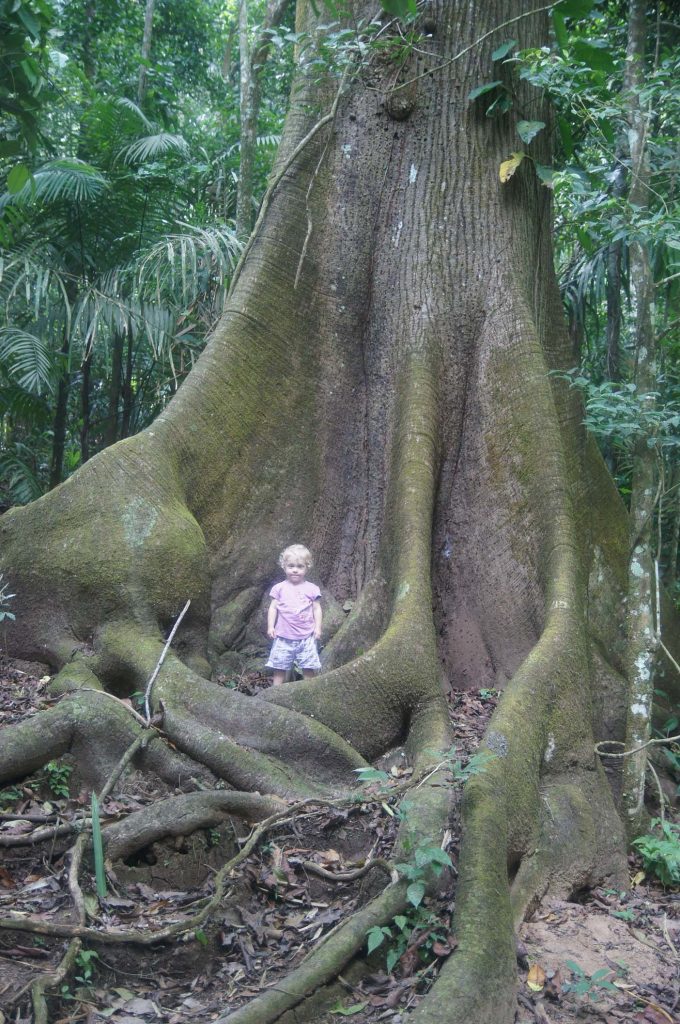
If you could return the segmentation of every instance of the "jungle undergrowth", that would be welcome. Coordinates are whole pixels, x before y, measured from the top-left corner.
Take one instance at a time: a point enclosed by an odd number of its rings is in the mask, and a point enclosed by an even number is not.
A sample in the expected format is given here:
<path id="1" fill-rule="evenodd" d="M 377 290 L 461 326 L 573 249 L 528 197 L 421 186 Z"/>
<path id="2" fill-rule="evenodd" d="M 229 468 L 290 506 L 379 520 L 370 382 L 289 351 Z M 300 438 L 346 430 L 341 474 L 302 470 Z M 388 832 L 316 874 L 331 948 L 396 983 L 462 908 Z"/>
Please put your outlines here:
<path id="1" fill-rule="evenodd" d="M 366 856 L 389 859 L 398 824 L 409 808 L 391 792 L 409 781 L 410 770 L 401 751 L 394 751 L 368 771 L 357 802 L 340 808 L 319 808 L 274 828 L 243 864 L 218 913 L 208 925 L 157 949 L 88 945 L 90 972 L 77 963 L 61 1001 L 54 996 L 50 1002 L 59 1017 L 105 1010 L 113 1024 L 131 1013 L 132 1006 L 155 1005 L 158 1021 L 181 1024 L 189 1011 L 197 1022 L 205 1024 L 227 1005 L 234 1008 L 258 995 L 263 976 L 265 986 L 287 975 L 309 948 L 385 882 L 368 876 L 354 883 L 328 880 L 314 873 L 314 866 L 334 875 L 358 867 Z M 366 942 L 367 972 L 361 981 L 342 979 L 340 996 L 326 1021 L 350 1014 L 360 1024 L 368 1024 L 417 1005 L 457 941 L 450 928 L 459 834 L 456 807 L 443 848 L 424 845 L 400 862 L 402 873 L 443 866 L 440 889 L 420 899 L 416 889 L 408 909 Z M 245 826 L 234 823 L 160 843 L 108 871 L 112 890 L 99 904 L 99 919 L 109 927 L 163 926 L 167 922 L 190 917 L 210 894 L 212 875 L 241 842 Z M 0 884 L 0 917 L 11 907 L 46 920 L 63 920 L 71 904 L 64 883 L 63 851 L 73 842 L 69 835 L 40 845 L 4 848 Z M 23 831 L 27 835 L 39 825 L 25 817 L 41 816 L 57 822 L 87 815 L 90 795 L 75 792 L 57 800 L 36 777 L 2 791 L 0 836 Z M 488 690 L 449 694 L 453 747 L 443 758 L 451 779 L 468 773 L 498 694 Z M 59 960 L 63 944 L 51 937 L 0 932 L 0 963 L 11 987 L 2 996 L 9 1000 L 30 980 Z M 45 701 L 44 682 L 26 675 L 6 676 L 0 719 L 1 724 L 32 714 Z M 152 806 L 158 793 L 125 785 L 104 802 L 103 818 Z M 635 928 L 644 927 L 646 912 L 618 902 L 610 913 L 628 925 L 626 914 L 635 913 Z M 263 677 L 239 678 L 238 688 L 255 694 L 267 685 Z M 94 901 L 94 877 L 91 864 L 82 878 L 88 900 Z M 603 965 L 587 969 L 589 977 Z"/>
<path id="2" fill-rule="evenodd" d="M 152 978 L 169 962 L 196 985 L 196 948 L 212 967 L 203 981 L 208 992 L 227 989 L 233 1007 L 253 996 L 252 981 L 263 973 L 270 979 L 286 972 L 330 928 L 384 885 L 377 871 L 355 883 L 327 880 L 314 874 L 315 865 L 332 875 L 359 867 L 366 858 L 389 858 L 401 815 L 401 793 L 412 772 L 400 751 L 378 763 L 379 787 L 370 779 L 353 802 L 341 808 L 316 808 L 272 830 L 265 843 L 244 862 L 215 919 L 193 936 L 189 935 L 156 952 L 145 948 L 137 958 Z M 153 924 L 154 930 L 179 917 L 190 919 L 193 905 L 202 905 L 211 889 L 211 873 L 242 840 L 237 833 L 247 827 L 234 822 L 222 828 L 159 843 L 122 864 L 108 865 L 109 893 L 96 904 L 93 866 L 86 864 L 81 883 L 96 926 L 132 928 Z M 37 846 L 13 846 L 2 851 L 6 867 L 0 879 L 0 917 L 8 907 L 38 919 L 62 921 L 69 907 L 64 856 L 73 839 L 73 832 Z M 406 1000 L 419 997 L 435 977 L 443 957 L 451 948 L 452 878 L 437 895 L 420 898 L 401 933 L 399 960 L 380 982 L 387 987 L 384 995 L 373 993 L 374 1000 L 393 998 L 397 989 Z M 91 794 L 74 790 L 56 800 L 45 784 L 49 778 L 66 792 L 70 768 L 67 758 L 19 785 L 6 787 L 0 795 L 5 820 L 0 821 L 0 836 L 30 835 L 33 829 L 88 816 Z M 96 984 L 78 968 L 67 984 L 71 1014 L 74 1000 L 100 1007 L 110 1005 L 114 988 L 129 987 L 122 973 L 129 965 L 128 952 L 95 944 L 94 950 L 109 967 L 97 973 Z M 44 682 L 17 671 L 8 680 L 0 716 L 1 724 L 31 715 L 44 700 Z M 448 754 L 451 770 L 461 771 L 480 738 L 494 701 L 460 695 L 474 710 L 467 726 L 458 718 L 459 742 Z M 50 967 L 44 960 L 58 962 L 60 943 L 50 936 L 23 935 L 0 931 L 0 956 L 12 962 L 13 942 L 40 953 L 39 972 Z M 102 803 L 102 826 L 115 817 L 153 805 L 157 792 L 134 789 L 128 781 Z M 455 864 L 458 838 L 455 824 L 447 835 L 448 849 L 426 859 Z M 162 1012 L 172 1014 L 171 996 L 161 999 Z M 239 680 L 257 691 L 264 680 Z M 24 986 L 30 970 L 19 971 Z M 425 851 L 414 851 L 420 860 Z"/>

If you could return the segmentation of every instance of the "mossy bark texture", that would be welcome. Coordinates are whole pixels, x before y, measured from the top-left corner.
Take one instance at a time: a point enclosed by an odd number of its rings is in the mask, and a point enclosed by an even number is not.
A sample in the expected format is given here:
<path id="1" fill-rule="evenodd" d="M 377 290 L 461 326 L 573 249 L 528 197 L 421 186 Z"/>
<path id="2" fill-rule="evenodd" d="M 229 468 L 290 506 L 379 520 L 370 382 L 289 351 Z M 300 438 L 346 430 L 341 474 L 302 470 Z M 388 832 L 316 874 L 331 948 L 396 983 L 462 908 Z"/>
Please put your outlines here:
<path id="1" fill-rule="evenodd" d="M 578 401 L 549 371 L 570 365 L 570 349 L 552 266 L 550 196 L 527 159 L 507 184 L 499 183 L 498 166 L 516 148 L 515 117 L 551 122 L 540 93 L 515 82 L 519 102 L 504 118 L 486 118 L 484 102 L 468 102 L 471 89 L 510 72 L 490 58 L 509 33 L 524 47 L 542 45 L 548 18 L 526 0 L 481 3 L 435 0 L 427 6 L 429 36 L 399 68 L 383 51 L 346 79 L 334 116 L 287 167 L 296 146 L 332 107 L 340 81 L 299 74 L 277 166 L 284 169 L 216 331 L 194 371 L 153 427 L 95 457 L 53 493 L 0 519 L 1 568 L 17 597 L 14 651 L 58 666 L 61 691 L 73 690 L 57 708 L 7 732 L 0 778 L 22 775 L 56 752 L 83 748 L 94 718 L 80 711 L 87 690 L 100 686 L 121 698 L 146 686 L 168 628 L 189 597 L 193 603 L 153 689 L 152 702 L 177 753 L 234 786 L 277 798 L 328 795 L 350 786 L 354 770 L 401 742 L 418 767 L 449 744 L 444 687 L 501 687 L 505 692 L 485 742 L 494 759 L 467 788 L 456 918 L 459 946 L 415 1016 L 420 1024 L 509 1024 L 514 1018 L 514 924 L 549 889 L 566 894 L 623 872 L 621 825 L 593 750 L 595 739 L 622 736 L 619 607 L 626 585 L 628 532 L 625 515 L 598 456 L 585 440 Z M 277 552 L 292 540 L 307 543 L 316 554 L 315 577 L 351 611 L 329 644 L 324 674 L 250 699 L 209 682 L 210 664 L 240 646 L 276 573 Z M 410 826 L 437 841 L 445 828 L 446 800 L 422 788 Z M 89 705 L 118 722 L 119 704 L 88 692 Z M 531 142 L 531 156 L 548 164 L 548 130 Z M 314 30 L 313 5 L 298 2 L 298 27 Z M 372 4 L 352 3 L 356 18 L 374 14 Z M 112 733 L 100 741 L 109 760 L 115 746 Z"/>

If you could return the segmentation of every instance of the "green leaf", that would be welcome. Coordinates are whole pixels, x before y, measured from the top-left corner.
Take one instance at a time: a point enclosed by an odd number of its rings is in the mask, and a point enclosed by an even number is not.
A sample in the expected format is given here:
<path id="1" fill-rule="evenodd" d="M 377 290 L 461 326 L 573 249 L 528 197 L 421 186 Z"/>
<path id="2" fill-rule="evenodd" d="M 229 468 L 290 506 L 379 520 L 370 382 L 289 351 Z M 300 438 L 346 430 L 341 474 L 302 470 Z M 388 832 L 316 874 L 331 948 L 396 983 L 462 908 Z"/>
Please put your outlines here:
<path id="1" fill-rule="evenodd" d="M 615 63 L 606 43 L 600 40 L 592 41 L 588 41 L 581 39 L 576 39 L 573 44 L 573 52 L 577 59 L 584 63 L 592 69 L 610 72 L 615 71 Z"/>
<path id="2" fill-rule="evenodd" d="M 505 57 L 517 44 L 517 39 L 510 39 L 505 42 L 495 50 L 492 52 L 491 57 L 492 61 L 498 61 Z"/>
<path id="3" fill-rule="evenodd" d="M 492 117 L 500 114 L 504 114 L 512 108 L 513 104 L 512 98 L 504 90 L 493 102 L 486 111 L 486 117 Z"/>
<path id="4" fill-rule="evenodd" d="M 18 193 L 28 181 L 30 177 L 30 171 L 24 164 L 19 164 L 14 166 L 7 176 L 7 185 L 8 191 L 12 194 Z"/>
<path id="5" fill-rule="evenodd" d="M 208 943 L 208 939 L 206 933 L 202 930 L 198 929 L 195 933 L 195 938 L 199 943 L 205 947 L 207 947 Z"/>
<path id="6" fill-rule="evenodd" d="M 18 139 L 10 139 L 6 140 L 0 141 L 0 157 L 6 157 L 15 156 L 21 153 L 22 147 L 21 141 Z"/>
<path id="7" fill-rule="evenodd" d="M 38 40 L 40 36 L 40 24 L 33 14 L 23 5 L 18 8 L 17 13 L 28 32 L 33 38 L 34 40 Z"/>
<path id="8" fill-rule="evenodd" d="M 389 928 L 385 927 L 376 926 L 367 931 L 367 948 L 369 954 L 379 947 L 383 942 L 386 937 L 391 937 L 391 932 Z"/>
<path id="9" fill-rule="evenodd" d="M 472 102 L 480 96 L 485 94 L 503 85 L 502 81 L 498 80 L 482 85 L 472 90 L 469 94 L 468 101 Z"/>
<path id="10" fill-rule="evenodd" d="M 569 122 L 565 117 L 560 117 L 558 120 L 558 128 L 563 148 L 567 157 L 572 158 L 574 151 L 574 146 L 572 130 Z"/>
<path id="11" fill-rule="evenodd" d="M 407 887 L 407 900 L 415 907 L 419 906 L 425 894 L 425 884 L 421 881 L 414 881 Z"/>
<path id="12" fill-rule="evenodd" d="M 594 0 L 562 0 L 557 6 L 561 17 L 566 17 L 581 18 L 590 12 L 594 5 Z"/>
<path id="13" fill-rule="evenodd" d="M 416 0 L 381 0 L 381 6 L 386 12 L 400 18 L 405 18 L 411 15 L 415 16 L 417 12 Z"/>
<path id="14" fill-rule="evenodd" d="M 520 120 L 517 125 L 517 132 L 524 143 L 529 144 L 545 126 L 545 123 L 541 121 L 532 121 Z"/>
<path id="15" fill-rule="evenodd" d="M 563 51 L 569 47 L 569 34 L 566 27 L 563 15 L 556 10 L 553 10 L 552 14 L 553 20 L 553 24 L 556 40 L 561 51 Z"/>
<path id="16" fill-rule="evenodd" d="M 398 960 L 400 956 L 399 951 L 395 949 L 388 950 L 386 957 L 386 965 L 388 973 L 391 973 Z"/>
<path id="17" fill-rule="evenodd" d="M 359 1013 L 367 1006 L 366 1002 L 357 1003 L 350 1006 L 344 1007 L 338 1002 L 335 1007 L 330 1010 L 332 1014 L 344 1016 L 351 1016 Z"/>

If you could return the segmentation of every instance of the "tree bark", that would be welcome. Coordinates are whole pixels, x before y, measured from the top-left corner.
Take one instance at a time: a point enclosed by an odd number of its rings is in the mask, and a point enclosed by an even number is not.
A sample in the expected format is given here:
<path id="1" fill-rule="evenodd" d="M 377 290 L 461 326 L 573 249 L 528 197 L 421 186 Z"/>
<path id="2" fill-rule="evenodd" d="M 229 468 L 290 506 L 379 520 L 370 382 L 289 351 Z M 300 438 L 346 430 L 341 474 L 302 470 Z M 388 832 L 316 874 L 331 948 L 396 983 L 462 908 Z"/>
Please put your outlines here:
<path id="1" fill-rule="evenodd" d="M 644 745 L 650 737 L 654 682 L 654 663 L 658 641 L 655 605 L 657 587 L 654 548 L 654 519 L 659 477 L 657 451 L 644 435 L 635 446 L 631 487 L 631 558 L 629 570 L 628 615 L 628 671 L 630 690 L 626 735 L 626 750 L 631 752 L 624 761 L 623 799 L 626 807 L 628 832 L 634 837 L 642 831 L 645 814 L 644 801 L 647 755 Z M 646 142 L 648 116 L 641 103 L 640 92 L 645 76 L 646 28 L 646 4 L 641 0 L 630 0 L 625 84 L 629 117 L 629 145 L 631 165 L 630 204 L 637 212 L 648 207 L 649 173 Z M 631 287 L 635 314 L 635 382 L 638 396 L 653 409 L 658 383 L 657 348 L 653 321 L 654 283 L 647 245 L 635 238 L 629 249 Z"/>
<path id="2" fill-rule="evenodd" d="M 106 699 L 88 692 L 100 685 L 122 696 L 144 686 L 159 658 L 164 635 L 188 597 L 193 602 L 153 688 L 152 705 L 163 710 L 165 732 L 179 752 L 240 789 L 281 797 L 337 792 L 351 786 L 352 771 L 401 743 L 418 771 L 450 745 L 444 696 L 447 687 L 501 687 L 504 693 L 485 740 L 492 760 L 467 786 L 456 914 L 458 948 L 414 1018 L 422 1024 L 510 1024 L 515 1014 L 515 923 L 548 891 L 567 896 L 594 883 L 625 879 L 623 831 L 593 746 L 596 738 L 622 739 L 627 705 L 620 629 L 627 578 L 629 522 L 603 463 L 584 434 L 579 397 L 549 371 L 573 365 L 551 255 L 550 196 L 526 159 L 508 184 L 499 183 L 498 167 L 516 147 L 515 116 L 490 120 L 467 96 L 491 71 L 491 55 L 510 20 L 520 47 L 539 47 L 547 36 L 547 15 L 523 0 L 476 5 L 438 0 L 427 11 L 433 31 L 405 65 L 377 56 L 345 82 L 299 71 L 269 196 L 217 330 L 190 376 L 152 427 L 100 454 L 48 498 L 1 517 L 1 567 L 16 594 L 17 627 L 7 630 L 14 651 L 58 666 L 57 689 L 74 692 L 53 709 L 11 729 L 0 751 L 0 779 L 27 771 L 55 749 L 89 749 L 85 722 L 101 721 Z M 323 589 L 354 607 L 328 640 L 323 674 L 250 699 L 209 682 L 211 663 L 258 642 L 257 615 L 282 548 L 295 539 L 311 546 Z M 447 792 L 436 784 L 419 789 L 400 830 L 439 844 L 446 824 Z M 521 81 L 517 108 L 524 118 L 549 121 L 542 96 Z M 298 31 L 315 29 L 313 4 L 298 3 Z M 549 163 L 547 131 L 531 143 L 537 162 Z M 373 13 L 370 4 L 352 3 L 353 19 Z M 343 958 L 359 941 L 343 930 Z"/>
<path id="3" fill-rule="evenodd" d="M 115 443 L 119 436 L 119 408 L 121 392 L 123 384 L 123 361 L 125 341 L 125 337 L 121 330 L 113 333 L 111 348 L 111 375 L 109 383 L 109 391 L 108 412 L 104 437 L 104 446 L 109 446 Z"/>
<path id="4" fill-rule="evenodd" d="M 70 355 L 70 337 L 65 329 L 62 347 L 60 351 L 63 361 L 62 371 L 58 379 L 53 428 L 52 451 L 49 482 L 50 489 L 54 488 L 63 480 L 63 465 L 66 435 L 68 403 L 70 388 L 70 372 L 68 368 L 68 363 Z"/>
<path id="5" fill-rule="evenodd" d="M 141 62 L 139 70 L 137 101 L 139 106 L 142 107 L 145 100 L 147 85 L 147 63 L 150 57 L 153 31 L 153 17 L 155 4 L 155 0 L 146 0 L 144 25 L 142 46 L 141 51 Z"/>
<path id="6" fill-rule="evenodd" d="M 81 409 L 82 423 L 80 436 L 81 462 L 83 464 L 88 461 L 90 454 L 90 439 L 91 419 L 90 396 L 90 382 L 92 359 L 92 349 L 90 347 L 84 356 L 82 364 L 81 395 Z"/>

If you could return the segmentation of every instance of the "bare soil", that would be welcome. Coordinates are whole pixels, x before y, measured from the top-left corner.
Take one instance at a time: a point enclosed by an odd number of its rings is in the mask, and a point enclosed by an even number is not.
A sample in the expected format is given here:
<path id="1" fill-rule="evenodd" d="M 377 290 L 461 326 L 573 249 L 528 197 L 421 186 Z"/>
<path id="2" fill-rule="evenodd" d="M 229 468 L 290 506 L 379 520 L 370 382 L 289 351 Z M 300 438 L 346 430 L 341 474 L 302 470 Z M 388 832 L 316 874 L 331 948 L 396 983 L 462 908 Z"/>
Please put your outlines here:
<path id="1" fill-rule="evenodd" d="M 50 1001 L 50 1020 L 116 1024 L 210 1022 L 284 976 L 320 938 L 385 883 L 376 870 L 355 882 L 330 881 L 317 875 L 310 864 L 332 873 L 354 870 L 368 857 L 391 856 L 397 802 L 386 789 L 365 788 L 365 800 L 340 808 L 316 807 L 274 828 L 245 862 L 210 924 L 169 944 L 147 947 L 89 942 L 76 971 Z M 518 1023 L 569 1024 L 590 1021 L 673 1024 L 679 999 L 680 896 L 639 876 L 639 864 L 630 861 L 637 884 L 627 892 L 595 891 L 576 903 L 547 900 L 520 930 L 518 949 L 520 972 Z M 0 919 L 15 910 L 44 922 L 71 922 L 71 903 L 66 881 L 67 855 L 76 835 L 55 833 L 43 842 L 30 841 L 38 828 L 66 826 L 86 813 L 90 794 L 78 790 L 67 760 L 3 790 L 0 800 Z M 454 868 L 443 871 L 439 893 L 392 930 L 359 971 L 350 968 L 334 987 L 320 995 L 316 1019 L 330 1023 L 348 1017 L 362 1024 L 384 1021 L 398 1024 L 424 994 L 457 941 L 451 931 L 458 843 L 457 806 L 451 818 L 446 847 Z M 179 920 L 187 921 L 211 892 L 214 874 L 245 838 L 246 827 L 233 818 L 222 827 L 154 845 L 127 861 L 110 866 L 108 898 L 97 903 L 88 869 L 81 880 L 95 928 L 157 928 Z M 4 929 L 0 934 L 0 1021 L 30 1022 L 29 985 L 41 973 L 54 969 L 64 954 L 67 940 Z M 0 667 L 0 727 L 49 706 L 48 677 L 40 666 L 6 661 Z M 497 698 L 493 690 L 455 692 L 450 699 L 452 728 L 462 765 L 475 751 Z M 159 795 L 137 786 L 131 775 L 101 809 L 105 822 L 153 802 Z M 380 765 L 396 782 L 408 779 L 410 770 L 402 750 L 395 750 Z M 251 675 L 238 683 L 245 693 L 256 694 L 268 681 Z M 6 845 L 23 836 L 23 845 Z"/>

